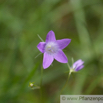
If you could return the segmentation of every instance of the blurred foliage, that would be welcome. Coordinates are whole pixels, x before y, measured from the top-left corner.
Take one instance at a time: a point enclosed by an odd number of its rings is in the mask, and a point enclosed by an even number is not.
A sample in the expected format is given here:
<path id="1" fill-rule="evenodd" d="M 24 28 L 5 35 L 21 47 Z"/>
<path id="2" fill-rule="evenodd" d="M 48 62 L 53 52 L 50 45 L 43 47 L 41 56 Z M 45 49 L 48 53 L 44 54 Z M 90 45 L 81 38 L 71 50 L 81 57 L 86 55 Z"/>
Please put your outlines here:
<path id="1" fill-rule="evenodd" d="M 70 79 L 67 86 L 63 92 L 63 94 L 103 94 L 103 10 L 103 0 L 0 0 L 0 103 L 40 103 L 40 94 L 39 89 L 33 90 L 28 87 L 29 82 L 34 82 L 38 85 L 40 84 L 40 80 L 41 76 L 40 68 L 42 64 L 42 55 L 36 56 L 40 53 L 36 46 L 40 41 L 37 35 L 38 34 L 45 40 L 47 34 L 50 30 L 54 31 L 57 39 L 68 38 L 72 39 L 72 40 L 68 47 L 64 49 L 64 51 L 68 58 L 69 63 L 71 64 L 71 58 L 73 57 L 75 61 L 81 58 L 85 63 L 85 67 L 80 71 L 71 75 Z M 65 83 L 68 75 L 64 72 L 68 71 L 67 65 L 59 63 L 56 61 L 54 61 L 52 66 L 45 70 L 44 69 L 43 82 L 43 99 L 44 103 L 59 103 L 59 94 L 61 89 Z"/>

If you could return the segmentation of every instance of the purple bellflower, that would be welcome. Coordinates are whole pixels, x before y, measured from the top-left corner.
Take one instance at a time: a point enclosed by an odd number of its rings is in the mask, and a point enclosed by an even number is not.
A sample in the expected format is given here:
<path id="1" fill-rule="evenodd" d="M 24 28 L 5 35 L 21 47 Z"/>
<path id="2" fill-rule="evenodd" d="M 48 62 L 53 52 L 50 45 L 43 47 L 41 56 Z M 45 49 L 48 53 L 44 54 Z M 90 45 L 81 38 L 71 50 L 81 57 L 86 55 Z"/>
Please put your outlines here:
<path id="1" fill-rule="evenodd" d="M 70 68 L 70 72 L 76 72 L 80 70 L 84 67 L 83 63 L 85 62 L 80 59 L 78 60 L 74 63 L 73 62 L 73 66 Z"/>
<path id="2" fill-rule="evenodd" d="M 56 40 L 55 35 L 56 34 L 52 31 L 49 31 L 47 35 L 46 40 L 45 42 L 41 42 L 37 45 L 37 49 L 38 48 L 40 52 L 44 53 L 43 58 L 43 68 L 45 69 L 49 67 L 52 63 L 55 58 L 58 62 L 64 63 L 67 63 L 68 61 L 67 57 L 66 56 L 62 50 L 63 49 L 71 42 L 71 39 L 66 39 Z"/>

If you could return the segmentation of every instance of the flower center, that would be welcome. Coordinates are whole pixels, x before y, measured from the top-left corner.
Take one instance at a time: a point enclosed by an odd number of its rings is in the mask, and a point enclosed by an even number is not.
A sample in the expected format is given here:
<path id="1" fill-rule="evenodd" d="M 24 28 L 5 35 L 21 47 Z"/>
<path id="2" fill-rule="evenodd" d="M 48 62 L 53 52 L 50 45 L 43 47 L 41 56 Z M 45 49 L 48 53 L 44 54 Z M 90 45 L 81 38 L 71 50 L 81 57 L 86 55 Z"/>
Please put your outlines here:
<path id="1" fill-rule="evenodd" d="M 46 44 L 45 50 L 47 53 L 52 55 L 53 54 L 57 53 L 58 49 L 58 48 L 57 44 L 53 42 L 50 42 Z"/>

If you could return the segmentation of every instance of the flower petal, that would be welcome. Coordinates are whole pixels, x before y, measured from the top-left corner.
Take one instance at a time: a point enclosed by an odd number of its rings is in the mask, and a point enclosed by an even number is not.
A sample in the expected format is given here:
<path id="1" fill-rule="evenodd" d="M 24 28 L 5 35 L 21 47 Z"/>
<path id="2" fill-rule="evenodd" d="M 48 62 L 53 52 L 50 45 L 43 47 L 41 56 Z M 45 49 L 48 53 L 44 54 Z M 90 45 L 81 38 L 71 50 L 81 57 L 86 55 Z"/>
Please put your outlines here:
<path id="1" fill-rule="evenodd" d="M 37 47 L 39 50 L 40 51 L 43 53 L 44 53 L 46 43 L 44 42 L 40 42 L 37 46 Z"/>
<path id="2" fill-rule="evenodd" d="M 58 44 L 60 49 L 64 49 L 71 41 L 71 39 L 60 39 L 62 40 L 57 40 L 57 44 Z"/>
<path id="3" fill-rule="evenodd" d="M 54 60 L 53 56 L 50 55 L 45 52 L 44 54 L 43 61 L 43 68 L 45 69 L 49 67 L 53 61 Z"/>
<path id="4" fill-rule="evenodd" d="M 79 67 L 74 70 L 77 71 L 81 70 L 84 66 L 85 65 L 83 65 L 79 66 Z"/>
<path id="5" fill-rule="evenodd" d="M 68 61 L 67 57 L 66 56 L 62 50 L 59 50 L 57 54 L 54 55 L 54 58 L 58 61 L 62 63 L 67 63 Z"/>
<path id="6" fill-rule="evenodd" d="M 83 64 L 85 62 L 80 59 L 78 60 L 73 64 L 73 68 L 77 68 Z"/>
<path id="7" fill-rule="evenodd" d="M 50 31 L 49 31 L 46 38 L 46 42 L 55 41 L 56 41 L 55 34 L 52 30 Z"/>

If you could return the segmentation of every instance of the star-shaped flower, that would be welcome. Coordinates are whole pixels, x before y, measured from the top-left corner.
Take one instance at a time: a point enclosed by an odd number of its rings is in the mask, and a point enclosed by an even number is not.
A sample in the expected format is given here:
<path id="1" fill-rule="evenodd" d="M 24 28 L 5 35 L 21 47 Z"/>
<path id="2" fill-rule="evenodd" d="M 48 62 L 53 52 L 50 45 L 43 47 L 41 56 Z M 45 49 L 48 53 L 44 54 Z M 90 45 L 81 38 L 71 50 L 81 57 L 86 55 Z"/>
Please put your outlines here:
<path id="1" fill-rule="evenodd" d="M 73 62 L 73 66 L 70 68 L 70 72 L 76 72 L 82 69 L 84 67 L 83 63 L 84 65 L 84 61 L 83 61 L 80 59 L 78 60 L 74 63 Z"/>
<path id="2" fill-rule="evenodd" d="M 43 53 L 44 53 L 43 60 L 43 68 L 45 69 L 49 67 L 55 58 L 58 62 L 64 63 L 67 63 L 68 61 L 67 57 L 66 56 L 62 50 L 63 49 L 71 42 L 71 39 L 66 39 L 56 40 L 55 35 L 56 34 L 52 31 L 49 31 L 47 35 L 46 40 L 45 42 L 40 42 L 37 46 L 38 49 Z"/>

